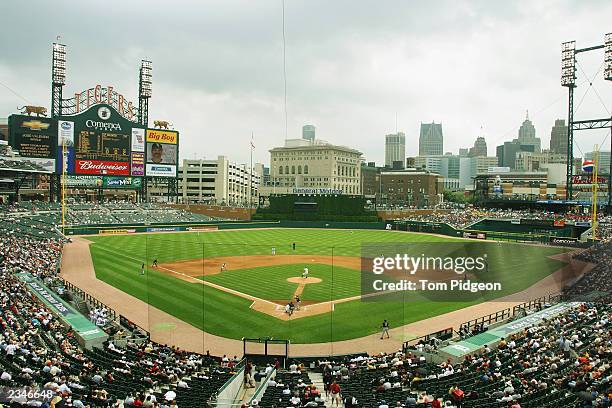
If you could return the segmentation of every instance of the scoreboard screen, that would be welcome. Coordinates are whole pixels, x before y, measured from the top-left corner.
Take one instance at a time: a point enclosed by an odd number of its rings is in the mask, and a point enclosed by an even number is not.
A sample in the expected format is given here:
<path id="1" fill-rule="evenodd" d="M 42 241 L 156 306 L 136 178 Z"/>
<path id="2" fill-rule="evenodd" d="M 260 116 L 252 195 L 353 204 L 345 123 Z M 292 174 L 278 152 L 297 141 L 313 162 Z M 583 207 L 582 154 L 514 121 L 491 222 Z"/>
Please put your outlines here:
<path id="1" fill-rule="evenodd" d="M 106 160 L 117 161 L 129 161 L 130 137 L 132 135 L 115 133 L 82 130 L 77 136 L 75 158 L 80 159 Z"/>

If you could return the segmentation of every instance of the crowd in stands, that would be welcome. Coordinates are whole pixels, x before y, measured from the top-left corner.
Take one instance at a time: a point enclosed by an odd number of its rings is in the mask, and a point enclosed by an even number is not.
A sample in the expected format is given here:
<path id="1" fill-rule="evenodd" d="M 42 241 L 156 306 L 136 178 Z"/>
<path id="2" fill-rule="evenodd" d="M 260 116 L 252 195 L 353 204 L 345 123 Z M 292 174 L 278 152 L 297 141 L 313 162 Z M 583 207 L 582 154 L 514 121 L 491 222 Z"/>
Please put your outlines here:
<path id="1" fill-rule="evenodd" d="M 449 360 L 439 364 L 431 363 L 411 352 L 344 358 L 320 363 L 326 386 L 326 396 L 333 399 L 332 384 L 338 384 L 345 407 L 383 408 L 396 407 L 424 408 L 445 406 L 490 408 L 507 407 L 518 408 L 535 407 L 539 408 L 578 407 L 609 407 L 612 388 L 611 354 L 612 350 L 612 332 L 610 323 L 612 308 L 608 303 L 580 303 L 564 313 L 502 340 L 496 349 L 485 347 L 483 351 L 471 354 L 454 363 Z M 277 399 L 264 398 L 270 406 L 289 406 L 276 389 L 270 393 Z M 291 394 L 302 377 L 285 372 L 282 381 L 292 383 L 287 395 Z"/>
<path id="2" fill-rule="evenodd" d="M 30 292 L 17 274 L 24 271 L 50 285 L 58 279 L 57 270 L 61 254 L 62 239 L 56 238 L 43 239 L 22 234 L 14 230 L 2 229 L 0 239 L 0 386 L 17 387 L 31 386 L 50 391 L 53 397 L 53 407 L 143 406 L 148 407 L 202 407 L 208 399 L 232 374 L 231 367 L 221 367 L 220 361 L 209 356 L 185 352 L 175 348 L 149 341 L 140 342 L 130 341 L 119 347 L 112 339 L 101 349 L 84 350 L 78 343 L 74 332 L 67 326 Z M 41 406 L 40 398 L 25 395 L 13 400 L 13 404 L 23 403 L 32 406 Z M 101 310 L 93 311 L 97 323 L 106 313 Z"/>
<path id="3" fill-rule="evenodd" d="M 582 214 L 577 214 L 569 213 L 561 214 L 547 211 L 525 210 L 491 209 L 486 209 L 468 206 L 461 208 L 440 209 L 426 214 L 412 214 L 403 220 L 423 222 L 434 222 L 445 223 L 456 228 L 461 229 L 467 228 L 481 220 L 486 219 L 508 220 L 527 219 L 562 221 L 590 221 L 590 216 Z M 607 239 L 612 238 L 612 216 L 600 215 L 598 236 Z"/>
<path id="4" fill-rule="evenodd" d="M 577 255 L 574 258 L 595 264 L 595 266 L 583 276 L 580 280 L 570 287 L 565 289 L 565 294 L 571 298 L 583 299 L 587 296 L 609 300 L 612 293 L 612 241 L 608 240 L 596 244 Z"/>
<path id="5" fill-rule="evenodd" d="M 150 203 L 144 204 L 134 203 L 127 201 L 109 201 L 102 203 L 83 203 L 69 202 L 64 216 L 66 225 L 80 225 L 85 226 L 122 224 L 127 225 L 152 224 L 165 224 L 209 222 L 220 219 L 183 210 Z M 6 205 L 0 206 L 0 224 L 22 224 L 24 229 L 34 227 L 34 235 L 54 234 L 56 227 L 61 225 L 62 221 L 61 206 L 57 203 L 33 202 L 22 202 L 14 205 Z"/>

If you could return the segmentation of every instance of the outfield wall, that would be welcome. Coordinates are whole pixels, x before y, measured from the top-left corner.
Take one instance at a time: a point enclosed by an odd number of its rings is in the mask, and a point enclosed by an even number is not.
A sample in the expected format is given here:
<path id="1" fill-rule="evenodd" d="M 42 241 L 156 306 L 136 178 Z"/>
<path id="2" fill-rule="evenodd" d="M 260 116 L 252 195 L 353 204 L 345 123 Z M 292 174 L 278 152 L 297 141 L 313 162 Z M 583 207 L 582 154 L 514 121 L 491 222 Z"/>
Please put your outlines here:
<path id="1" fill-rule="evenodd" d="M 211 221 L 207 223 L 189 223 L 155 224 L 148 225 L 142 224 L 121 225 L 111 224 L 92 226 L 71 226 L 65 228 L 65 235 L 94 235 L 103 234 L 112 235 L 136 233 L 185 232 L 217 230 L 264 228 L 296 228 L 381 230 L 388 229 L 400 231 L 438 234 L 458 238 L 490 239 L 520 242 L 536 242 L 546 244 L 551 243 L 554 238 L 565 238 L 577 240 L 585 228 L 568 224 L 560 226 L 552 226 L 517 224 L 512 220 L 483 220 L 464 229 L 458 229 L 446 223 L 402 220 L 391 220 L 383 222 L 352 222 L 330 221 L 304 221 L 282 220 L 280 221 Z"/>
<path id="2" fill-rule="evenodd" d="M 70 226 L 65 228 L 65 235 L 86 235 L 111 234 L 173 232 L 237 229 L 264 228 L 319 228 L 342 229 L 385 229 L 387 224 L 384 222 L 338 222 L 316 221 L 211 221 L 207 223 L 190 223 L 156 224 L 147 225 L 141 224 L 122 225 L 114 224 L 106 224 L 94 226 Z"/>

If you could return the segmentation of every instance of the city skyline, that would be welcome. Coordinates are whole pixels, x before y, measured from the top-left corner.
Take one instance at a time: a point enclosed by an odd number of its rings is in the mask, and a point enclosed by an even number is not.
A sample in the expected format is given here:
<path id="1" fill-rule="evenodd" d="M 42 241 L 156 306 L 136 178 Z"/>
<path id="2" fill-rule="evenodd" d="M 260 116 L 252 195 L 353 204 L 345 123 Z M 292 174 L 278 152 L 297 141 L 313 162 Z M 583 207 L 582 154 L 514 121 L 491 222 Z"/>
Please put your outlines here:
<path id="1" fill-rule="evenodd" d="M 384 163 L 383 135 L 400 131 L 406 133 L 406 156 L 417 155 L 419 123 L 443 122 L 445 152 L 469 146 L 478 135 L 484 135 L 490 148 L 516 137 L 523 113 L 527 108 L 544 147 L 549 145 L 549 133 L 556 119 L 567 119 L 567 89 L 560 87 L 560 43 L 575 39 L 579 48 L 601 43 L 605 33 L 611 29 L 606 15 L 612 14 L 612 5 L 603 1 L 596 7 L 572 0 L 554 5 L 528 2 L 491 5 L 485 2 L 442 2 L 421 7 L 392 1 L 382 6 L 359 2 L 286 2 L 287 134 L 284 123 L 281 2 L 184 2 L 177 6 L 160 4 L 153 11 L 137 0 L 117 8 L 96 4 L 86 6 L 62 1 L 52 4 L 34 0 L 29 20 L 24 18 L 17 3 L 2 4 L 6 23 L 0 27 L 0 36 L 12 39 L 0 57 L 0 115 L 4 118 L 26 103 L 49 106 L 51 43 L 57 39 L 67 45 L 67 96 L 97 84 L 111 84 L 133 102 L 137 99 L 137 71 L 141 58 L 153 60 L 153 95 L 150 105 L 150 119 L 170 120 L 182 134 L 181 158 L 227 156 L 238 162 L 249 163 L 251 132 L 255 140 L 254 161 L 269 162 L 269 149 L 282 145 L 285 138 L 300 138 L 302 124 L 316 124 L 318 138 L 364 151 L 365 160 Z M 576 117 L 603 117 L 601 104 L 590 91 L 579 108 Z M 79 16 L 86 12 L 112 20 L 123 29 L 101 32 Z M 152 19 L 162 13 L 167 17 L 163 26 L 144 35 L 130 16 Z M 579 135 L 577 152 L 589 150 L 602 139 L 602 131 Z M 601 63 L 602 53 L 594 53 L 581 60 L 581 68 L 591 77 Z M 593 83 L 604 102 L 611 100 L 612 87 L 596 79 Z M 61 18 L 73 24 L 59 26 L 34 24 L 37 19 Z M 576 93 L 578 102 L 588 87 L 580 81 Z M 425 24 L 424 16 L 435 15 L 440 24 Z M 183 47 L 174 46 L 178 37 Z M 14 35 L 27 30 L 28 36 Z"/>

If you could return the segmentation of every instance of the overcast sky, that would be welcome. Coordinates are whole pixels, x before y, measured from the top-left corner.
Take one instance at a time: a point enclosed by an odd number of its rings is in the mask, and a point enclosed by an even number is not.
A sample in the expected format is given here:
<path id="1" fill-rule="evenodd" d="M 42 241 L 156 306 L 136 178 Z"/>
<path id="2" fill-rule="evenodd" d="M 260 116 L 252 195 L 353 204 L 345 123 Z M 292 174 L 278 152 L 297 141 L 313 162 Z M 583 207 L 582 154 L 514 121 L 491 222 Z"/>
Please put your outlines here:
<path id="1" fill-rule="evenodd" d="M 375 1 L 285 0 L 288 138 L 300 137 L 303 123 L 315 124 L 318 138 L 360 149 L 368 161 L 384 162 L 384 135 L 397 129 L 406 133 L 408 156 L 417 154 L 420 122 L 442 122 L 445 151 L 457 152 L 459 147 L 471 146 L 478 135 L 486 136 L 490 156 L 495 154 L 495 145 L 515 137 L 528 109 L 543 146 L 548 147 L 553 120 L 567 117 L 567 90 L 560 86 L 560 43 L 575 39 L 579 48 L 602 43 L 604 34 L 612 31 L 612 1 Z M 153 96 L 150 102 L 150 120 L 167 119 L 182 133 L 181 158 L 212 158 L 222 154 L 239 163 L 248 163 L 251 131 L 255 141 L 254 161 L 269 163 L 269 148 L 282 145 L 285 135 L 282 44 L 282 0 L 158 1 L 127 1 L 3 0 L 0 5 L 0 117 L 6 117 L 26 102 L 49 107 L 51 44 L 59 35 L 68 48 L 66 96 L 99 84 L 112 85 L 137 105 L 138 70 L 141 58 L 153 60 Z M 612 83 L 598 76 L 587 94 L 588 84 L 603 63 L 602 50 L 581 55 L 576 95 L 577 119 L 609 116 L 596 94 L 612 109 Z M 606 138 L 606 131 L 580 132 L 576 156 Z M 9 86 L 20 98 L 1 85 Z"/>

